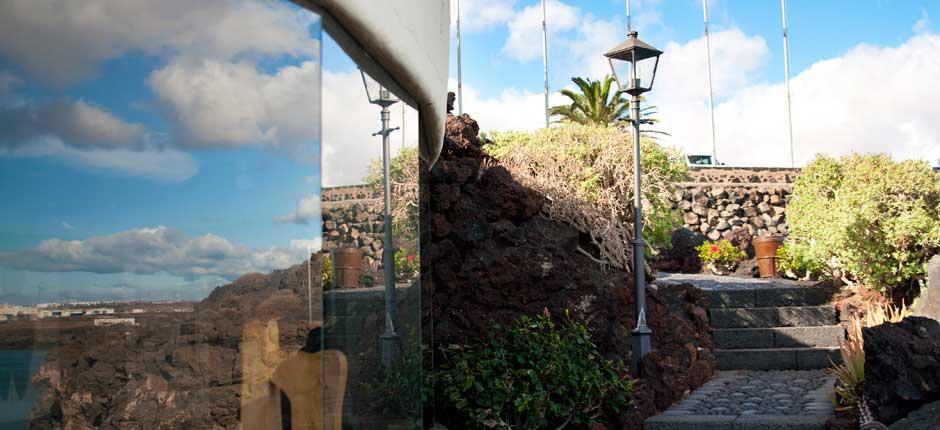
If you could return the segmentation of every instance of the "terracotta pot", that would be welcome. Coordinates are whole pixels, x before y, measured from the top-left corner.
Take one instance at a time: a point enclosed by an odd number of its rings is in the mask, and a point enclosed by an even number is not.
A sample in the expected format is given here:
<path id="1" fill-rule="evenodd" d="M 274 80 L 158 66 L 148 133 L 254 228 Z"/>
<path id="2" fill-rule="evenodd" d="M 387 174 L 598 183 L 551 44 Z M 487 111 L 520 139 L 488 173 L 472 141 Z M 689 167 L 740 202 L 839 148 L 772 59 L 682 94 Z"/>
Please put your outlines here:
<path id="1" fill-rule="evenodd" d="M 334 271 L 333 276 L 333 288 L 358 288 L 361 271 L 362 257 L 362 251 L 357 248 L 346 247 L 348 248 L 339 248 L 332 250 L 332 258 Z"/>
<path id="2" fill-rule="evenodd" d="M 777 276 L 777 250 L 783 241 L 783 237 L 779 236 L 771 236 L 754 239 L 752 243 L 754 247 L 756 257 L 758 261 L 759 272 L 761 278 L 772 278 Z"/>

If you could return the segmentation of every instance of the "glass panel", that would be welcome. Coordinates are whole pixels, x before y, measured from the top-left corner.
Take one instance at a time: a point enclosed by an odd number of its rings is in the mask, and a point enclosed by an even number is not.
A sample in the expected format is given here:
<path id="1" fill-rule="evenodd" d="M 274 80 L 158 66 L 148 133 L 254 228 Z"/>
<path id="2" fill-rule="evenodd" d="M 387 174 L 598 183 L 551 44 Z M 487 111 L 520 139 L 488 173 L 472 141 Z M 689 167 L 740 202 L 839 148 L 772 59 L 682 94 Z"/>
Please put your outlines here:
<path id="1" fill-rule="evenodd" d="M 324 329 L 324 348 L 343 353 L 347 360 L 348 372 L 346 396 L 343 403 L 342 421 L 349 428 L 375 428 L 404 429 L 421 428 L 422 352 L 421 346 L 419 265 L 417 111 L 401 102 L 383 103 L 377 83 L 372 78 L 361 79 L 360 72 L 350 61 L 326 72 L 325 90 L 342 96 L 342 110 L 328 101 L 325 105 L 323 176 L 323 257 L 331 263 L 323 268 L 324 285 L 328 286 L 323 295 Z"/>
<path id="2" fill-rule="evenodd" d="M 189 1 L 133 2 L 98 0 L 41 2 L 16 0 L 5 2 L 0 22 L 0 276 L 0 428 L 61 428 L 296 429 L 329 428 L 343 394 L 345 374 L 323 372 L 337 367 L 339 355 L 321 351 L 322 299 L 317 251 L 321 246 L 320 174 L 321 28 L 320 18 L 288 1 Z"/>

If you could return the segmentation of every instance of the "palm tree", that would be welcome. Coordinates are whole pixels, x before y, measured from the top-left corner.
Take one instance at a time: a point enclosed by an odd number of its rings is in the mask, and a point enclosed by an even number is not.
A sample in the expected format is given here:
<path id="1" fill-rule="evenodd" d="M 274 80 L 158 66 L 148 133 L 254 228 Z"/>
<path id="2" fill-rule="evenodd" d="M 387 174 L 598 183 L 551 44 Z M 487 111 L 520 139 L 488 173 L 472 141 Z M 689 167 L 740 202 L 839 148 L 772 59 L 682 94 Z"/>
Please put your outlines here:
<path id="1" fill-rule="evenodd" d="M 551 107 L 548 114 L 560 117 L 559 122 L 573 122 L 586 125 L 599 125 L 608 126 L 626 118 L 630 107 L 630 103 L 619 89 L 611 92 L 611 87 L 615 81 L 613 77 L 607 75 L 603 81 L 598 81 L 576 77 L 571 79 L 579 89 L 580 93 L 565 89 L 560 92 L 571 100 L 571 105 L 562 105 Z"/>
<path id="2" fill-rule="evenodd" d="M 615 82 L 614 78 L 608 74 L 602 81 L 598 81 L 576 77 L 571 79 L 579 89 L 580 93 L 565 89 L 560 92 L 571 100 L 571 104 L 551 107 L 548 113 L 552 116 L 561 117 L 555 122 L 572 122 L 587 125 L 599 125 L 603 126 L 620 125 L 629 119 L 630 100 L 624 97 L 625 93 L 618 89 L 612 92 L 612 86 Z M 641 109 L 642 124 L 654 124 L 658 121 L 652 117 L 657 111 L 655 106 L 648 106 Z M 643 130 L 642 133 L 668 134 L 660 131 L 649 130 Z"/>

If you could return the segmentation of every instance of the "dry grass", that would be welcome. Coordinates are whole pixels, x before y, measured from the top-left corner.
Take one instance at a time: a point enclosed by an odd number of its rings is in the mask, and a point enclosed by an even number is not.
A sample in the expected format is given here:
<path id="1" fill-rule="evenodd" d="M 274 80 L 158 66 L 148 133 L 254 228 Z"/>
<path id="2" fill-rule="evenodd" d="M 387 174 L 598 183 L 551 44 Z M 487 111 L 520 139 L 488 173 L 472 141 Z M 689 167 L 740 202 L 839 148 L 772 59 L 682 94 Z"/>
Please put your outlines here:
<path id="1" fill-rule="evenodd" d="M 888 303 L 884 303 L 876 306 L 867 305 L 863 315 L 856 314 L 850 318 L 847 337 L 841 344 L 840 352 L 843 363 L 832 367 L 831 371 L 836 375 L 837 379 L 835 390 L 837 407 L 841 410 L 852 413 L 857 413 L 859 400 L 864 380 L 865 356 L 864 347 L 863 328 L 877 326 L 887 322 L 899 322 L 912 313 L 903 305 L 899 308 Z"/>

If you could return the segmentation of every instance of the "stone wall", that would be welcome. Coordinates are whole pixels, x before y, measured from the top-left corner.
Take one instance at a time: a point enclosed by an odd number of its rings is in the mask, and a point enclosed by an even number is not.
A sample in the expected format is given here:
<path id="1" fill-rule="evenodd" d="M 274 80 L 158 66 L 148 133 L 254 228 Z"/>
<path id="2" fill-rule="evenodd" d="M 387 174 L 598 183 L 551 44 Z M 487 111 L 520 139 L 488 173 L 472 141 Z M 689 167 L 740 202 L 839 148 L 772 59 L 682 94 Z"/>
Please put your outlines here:
<path id="1" fill-rule="evenodd" d="M 702 234 L 712 240 L 727 239 L 737 230 L 746 229 L 756 237 L 787 234 L 786 208 L 793 189 L 793 182 L 800 169 L 778 168 L 753 168 L 711 167 L 707 168 L 692 168 L 683 182 L 677 184 L 676 207 L 681 211 L 683 227 Z"/>
<path id="2" fill-rule="evenodd" d="M 384 233 L 383 214 L 383 203 L 380 192 L 365 185 L 355 185 L 338 187 L 322 188 L 322 223 L 323 249 L 328 251 L 338 247 L 356 246 L 362 250 L 364 263 L 371 265 L 381 265 Z"/>

